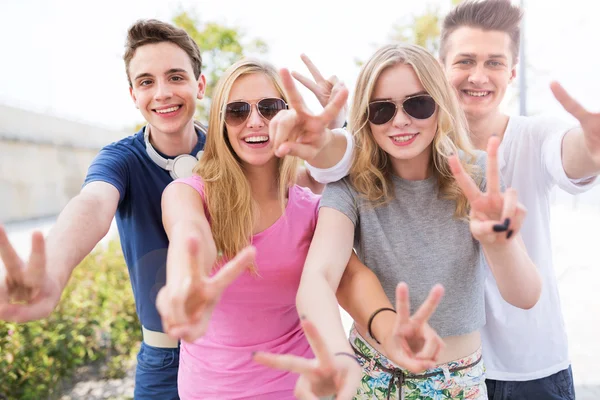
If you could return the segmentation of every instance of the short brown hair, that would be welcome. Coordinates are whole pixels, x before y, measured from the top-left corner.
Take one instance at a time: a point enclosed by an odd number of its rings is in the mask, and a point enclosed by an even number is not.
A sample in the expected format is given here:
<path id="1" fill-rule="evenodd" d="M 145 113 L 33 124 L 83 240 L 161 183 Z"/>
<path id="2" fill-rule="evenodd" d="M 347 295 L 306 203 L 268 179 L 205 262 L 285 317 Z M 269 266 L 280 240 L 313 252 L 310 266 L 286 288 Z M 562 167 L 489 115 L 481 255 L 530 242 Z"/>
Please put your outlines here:
<path id="1" fill-rule="evenodd" d="M 449 36 L 457 29 L 463 26 L 482 29 L 488 31 L 501 31 L 507 33 L 511 40 L 511 49 L 514 62 L 518 60 L 520 41 L 520 24 L 523 14 L 522 9 L 516 5 L 512 5 L 510 0 L 485 0 L 481 1 L 471 0 L 466 0 L 454 8 L 444 19 L 442 26 L 440 49 L 440 59 L 444 61 L 447 54 L 447 49 Z"/>
<path id="2" fill-rule="evenodd" d="M 170 42 L 176 45 L 186 52 L 190 59 L 196 79 L 201 75 L 202 60 L 199 48 L 197 44 L 189 35 L 185 30 L 164 22 L 155 19 L 137 20 L 128 30 L 123 59 L 125 63 L 128 82 L 132 86 L 131 80 L 129 76 L 129 65 L 138 47 L 145 45 L 164 42 Z"/>

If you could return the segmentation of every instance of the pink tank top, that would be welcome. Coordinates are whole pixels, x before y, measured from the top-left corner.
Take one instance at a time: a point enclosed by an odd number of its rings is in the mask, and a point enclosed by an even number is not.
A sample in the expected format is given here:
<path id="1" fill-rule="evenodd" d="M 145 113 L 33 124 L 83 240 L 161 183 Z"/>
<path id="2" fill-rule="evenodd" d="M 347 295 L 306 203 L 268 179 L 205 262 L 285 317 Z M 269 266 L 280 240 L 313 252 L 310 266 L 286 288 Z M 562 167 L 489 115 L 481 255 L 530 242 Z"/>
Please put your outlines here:
<path id="1" fill-rule="evenodd" d="M 259 276 L 246 272 L 227 288 L 215 309 L 205 336 L 193 343 L 181 342 L 178 382 L 179 394 L 182 400 L 197 399 L 236 399 L 271 400 L 294 399 L 293 391 L 298 375 L 293 373 L 271 369 L 258 364 L 251 359 L 253 352 L 258 351 L 295 355 L 312 358 L 313 354 L 301 328 L 295 304 L 295 299 L 308 250 L 315 230 L 320 197 L 297 185 L 290 188 L 288 202 L 284 215 L 266 230 L 253 236 L 252 243 L 257 249 L 256 264 Z M 176 180 L 197 190 L 204 200 L 204 184 L 199 176 Z"/>

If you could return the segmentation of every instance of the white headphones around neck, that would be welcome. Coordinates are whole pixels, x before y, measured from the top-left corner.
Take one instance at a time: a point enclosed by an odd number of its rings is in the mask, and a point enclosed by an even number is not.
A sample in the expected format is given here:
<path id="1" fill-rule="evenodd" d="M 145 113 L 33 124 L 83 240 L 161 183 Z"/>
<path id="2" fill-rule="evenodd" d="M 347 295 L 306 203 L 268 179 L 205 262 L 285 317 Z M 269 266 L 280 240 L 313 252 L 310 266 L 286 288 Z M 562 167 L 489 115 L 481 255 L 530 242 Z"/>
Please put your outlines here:
<path id="1" fill-rule="evenodd" d="M 173 159 L 167 159 L 161 156 L 153 147 L 149 139 L 149 127 L 147 124 L 144 130 L 144 138 L 147 154 L 154 163 L 163 169 L 169 171 L 170 175 L 173 179 L 185 178 L 193 175 L 193 170 L 197 162 L 202 157 L 203 150 L 200 150 L 195 156 L 188 154 L 183 154 L 178 156 Z M 206 135 L 207 131 L 206 127 L 198 122 L 194 121 L 194 127 L 197 129 L 205 135 Z"/>

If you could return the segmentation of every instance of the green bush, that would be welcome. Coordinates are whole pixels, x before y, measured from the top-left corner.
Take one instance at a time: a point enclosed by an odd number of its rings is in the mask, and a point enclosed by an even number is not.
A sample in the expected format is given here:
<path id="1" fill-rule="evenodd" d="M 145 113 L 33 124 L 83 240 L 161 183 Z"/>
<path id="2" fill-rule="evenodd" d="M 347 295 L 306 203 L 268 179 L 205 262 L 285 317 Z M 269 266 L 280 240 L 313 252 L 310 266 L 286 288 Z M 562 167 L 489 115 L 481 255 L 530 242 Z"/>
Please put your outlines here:
<path id="1" fill-rule="evenodd" d="M 10 399 L 36 400 L 55 397 L 62 381 L 72 375 L 76 368 L 94 361 L 110 358 L 107 377 L 118 377 L 122 375 L 127 362 L 136 354 L 141 337 L 140 329 L 127 270 L 118 241 L 112 241 L 107 248 L 93 252 L 76 268 L 57 308 L 47 319 L 23 324 L 0 322 L 0 399 L 3 395 Z"/>

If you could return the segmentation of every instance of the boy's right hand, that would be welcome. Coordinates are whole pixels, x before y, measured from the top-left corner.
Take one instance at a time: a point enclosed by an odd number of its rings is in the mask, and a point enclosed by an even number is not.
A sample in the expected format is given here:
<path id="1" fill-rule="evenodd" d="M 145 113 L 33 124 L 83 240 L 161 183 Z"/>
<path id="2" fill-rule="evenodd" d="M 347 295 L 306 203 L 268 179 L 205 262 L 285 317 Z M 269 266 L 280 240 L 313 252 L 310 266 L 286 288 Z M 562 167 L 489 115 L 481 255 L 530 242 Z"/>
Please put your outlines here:
<path id="1" fill-rule="evenodd" d="M 326 107 L 330 100 L 335 99 L 338 92 L 346 89 L 344 83 L 339 80 L 335 74 L 328 79 L 325 79 L 316 66 L 307 55 L 303 54 L 302 53 L 301 58 L 304 63 L 313 77 L 314 81 L 307 77 L 297 72 L 292 72 L 292 76 L 313 93 L 323 107 Z M 347 102 L 340 111 L 336 118 L 329 123 L 328 129 L 342 128 L 346 119 L 347 109 Z"/>
<path id="2" fill-rule="evenodd" d="M 57 280 L 48 275 L 46 268 L 46 255 L 44 238 L 41 232 L 33 232 L 32 237 L 32 247 L 31 254 L 27 263 L 20 258 L 9 240 L 4 228 L 0 225 L 0 320 L 19 323 L 23 323 L 48 317 L 60 300 L 62 289 Z"/>
<path id="3" fill-rule="evenodd" d="M 254 262 L 256 251 L 254 247 L 250 246 L 246 247 L 231 260 L 221 267 L 217 273 L 209 277 L 205 269 L 199 263 L 199 244 L 197 239 L 191 237 L 187 244 L 188 272 L 184 280 L 177 282 L 168 282 L 159 292 L 157 298 L 157 310 L 161 316 L 164 332 L 175 338 L 180 338 L 188 342 L 192 342 L 205 334 L 213 310 L 225 289 Z"/>

